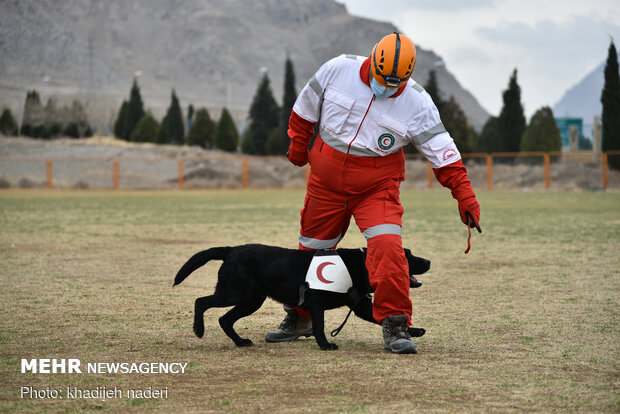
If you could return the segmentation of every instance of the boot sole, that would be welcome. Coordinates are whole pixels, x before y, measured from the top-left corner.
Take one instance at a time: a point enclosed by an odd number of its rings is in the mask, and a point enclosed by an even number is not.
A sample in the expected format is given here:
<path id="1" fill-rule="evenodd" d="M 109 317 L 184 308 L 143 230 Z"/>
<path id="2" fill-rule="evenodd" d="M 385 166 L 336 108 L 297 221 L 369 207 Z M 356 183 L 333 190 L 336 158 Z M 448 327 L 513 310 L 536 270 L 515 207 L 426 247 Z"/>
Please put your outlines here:
<path id="1" fill-rule="evenodd" d="M 413 347 L 410 346 L 404 347 L 401 349 L 394 349 L 388 346 L 384 346 L 384 350 L 390 351 L 391 353 L 400 354 L 417 354 L 418 352 L 417 346 L 413 346 Z"/>
<path id="2" fill-rule="evenodd" d="M 268 343 L 272 343 L 289 342 L 297 340 L 298 338 L 302 336 L 306 338 L 312 336 L 312 332 L 308 334 L 290 335 L 291 336 L 281 337 L 275 337 L 277 338 L 266 336 L 264 340 Z"/>

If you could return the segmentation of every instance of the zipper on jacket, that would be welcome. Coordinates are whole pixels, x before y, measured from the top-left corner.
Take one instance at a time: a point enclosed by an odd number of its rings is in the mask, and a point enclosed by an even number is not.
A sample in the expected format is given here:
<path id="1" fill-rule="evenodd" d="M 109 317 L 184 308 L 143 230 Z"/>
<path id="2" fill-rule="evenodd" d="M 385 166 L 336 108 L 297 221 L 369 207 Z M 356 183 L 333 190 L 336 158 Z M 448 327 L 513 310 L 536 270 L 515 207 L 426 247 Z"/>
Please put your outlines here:
<path id="1" fill-rule="evenodd" d="M 359 125 L 355 135 L 348 145 L 347 150 L 343 162 L 341 166 L 340 179 L 340 192 L 344 195 L 344 182 L 343 178 L 344 174 L 344 170 L 350 151 L 351 145 L 356 139 L 360 131 L 364 121 L 375 99 L 374 93 L 364 115 Z M 345 202 L 345 209 L 346 207 L 346 200 Z"/>
<path id="2" fill-rule="evenodd" d="M 348 145 L 346 156 L 347 155 L 348 157 L 352 143 L 356 140 L 357 137 L 370 108 L 372 105 L 375 99 L 375 95 L 373 93 L 373 95 L 365 113 L 359 125 L 355 135 Z"/>

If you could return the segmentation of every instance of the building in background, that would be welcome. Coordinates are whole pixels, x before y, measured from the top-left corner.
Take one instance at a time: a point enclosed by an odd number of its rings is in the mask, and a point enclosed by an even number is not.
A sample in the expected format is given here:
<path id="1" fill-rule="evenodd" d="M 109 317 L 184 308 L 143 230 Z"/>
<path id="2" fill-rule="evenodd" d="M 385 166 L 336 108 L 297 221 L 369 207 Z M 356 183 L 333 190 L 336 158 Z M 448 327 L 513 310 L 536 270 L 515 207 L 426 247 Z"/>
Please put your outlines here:
<path id="1" fill-rule="evenodd" d="M 567 151 L 571 150 L 571 142 L 570 138 L 571 132 L 571 127 L 577 129 L 577 138 L 583 135 L 583 122 L 582 118 L 555 118 L 556 125 L 560 131 L 562 142 L 562 151 Z M 572 150 L 578 149 L 573 147 Z"/>

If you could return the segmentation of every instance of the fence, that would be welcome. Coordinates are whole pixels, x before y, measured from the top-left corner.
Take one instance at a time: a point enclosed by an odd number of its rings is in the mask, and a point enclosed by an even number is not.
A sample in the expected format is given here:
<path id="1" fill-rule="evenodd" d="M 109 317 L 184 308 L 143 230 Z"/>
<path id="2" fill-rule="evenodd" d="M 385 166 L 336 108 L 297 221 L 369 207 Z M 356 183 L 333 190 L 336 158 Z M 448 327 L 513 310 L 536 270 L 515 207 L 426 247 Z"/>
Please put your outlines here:
<path id="1" fill-rule="evenodd" d="M 0 187 L 86 188 L 139 189 L 178 188 L 212 188 L 303 187 L 309 175 L 309 166 L 302 169 L 292 166 L 283 156 L 260 156 L 223 156 L 172 158 L 124 158 L 114 159 L 92 158 L 63 158 L 51 159 L 27 158 L 0 158 Z M 620 150 L 603 153 L 569 152 L 545 153 L 541 152 L 478 154 L 462 154 L 474 187 L 499 188 L 549 188 L 620 189 L 620 172 L 609 168 L 609 157 L 620 157 Z M 402 186 L 432 188 L 436 185 L 431 165 L 418 154 L 407 154 L 407 179 Z"/>

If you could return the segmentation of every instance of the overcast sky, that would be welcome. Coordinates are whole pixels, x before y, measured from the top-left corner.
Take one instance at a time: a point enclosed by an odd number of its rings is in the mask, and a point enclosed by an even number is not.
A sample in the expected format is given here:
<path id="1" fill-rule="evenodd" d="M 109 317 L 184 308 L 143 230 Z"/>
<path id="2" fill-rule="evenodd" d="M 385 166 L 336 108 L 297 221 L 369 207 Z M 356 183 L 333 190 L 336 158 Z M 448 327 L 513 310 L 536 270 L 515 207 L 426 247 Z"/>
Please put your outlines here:
<path id="1" fill-rule="evenodd" d="M 616 47 L 620 50 L 620 0 L 394 0 L 388 1 L 366 0 L 336 0 L 345 4 L 351 14 L 392 23 L 423 48 L 432 50 L 443 58 L 449 71 L 454 74 L 460 83 L 473 94 L 484 108 L 493 115 L 498 115 L 502 105 L 502 91 L 506 89 L 512 69 L 517 68 L 519 84 L 522 90 L 522 101 L 528 118 L 540 107 L 557 103 L 565 92 L 580 81 L 606 59 L 611 35 L 615 40 Z"/>

